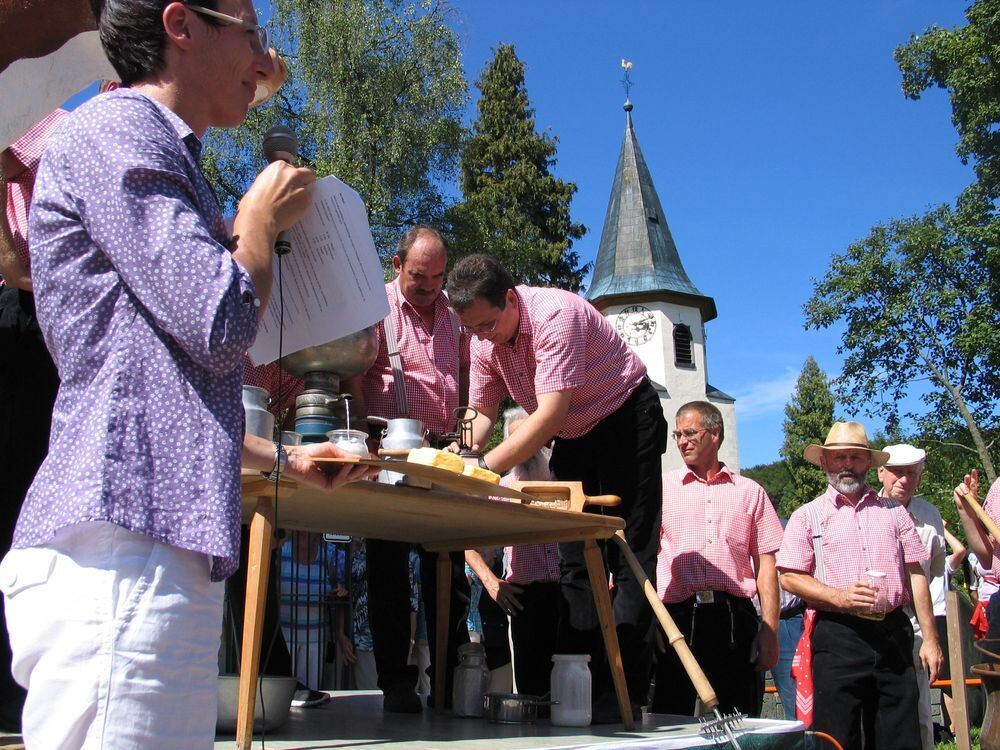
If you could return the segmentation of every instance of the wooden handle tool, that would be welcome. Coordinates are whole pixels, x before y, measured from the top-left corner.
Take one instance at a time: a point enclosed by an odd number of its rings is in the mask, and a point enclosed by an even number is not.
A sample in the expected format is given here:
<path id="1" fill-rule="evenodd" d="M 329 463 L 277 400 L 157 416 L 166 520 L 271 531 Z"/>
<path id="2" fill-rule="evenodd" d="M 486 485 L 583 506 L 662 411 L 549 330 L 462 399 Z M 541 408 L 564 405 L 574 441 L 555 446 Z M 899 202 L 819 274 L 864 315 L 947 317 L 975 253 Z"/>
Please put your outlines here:
<path id="1" fill-rule="evenodd" d="M 621 550 L 634 576 L 642 585 L 646 597 L 666 635 L 669 642 L 677 654 L 702 703 L 710 710 L 717 708 L 720 703 L 708 679 L 695 658 L 683 635 L 679 630 L 635 556 L 629 547 L 622 531 L 617 531 L 613 538 Z"/>
<path id="2" fill-rule="evenodd" d="M 986 512 L 978 501 L 974 498 L 970 492 L 964 492 L 963 499 L 966 504 L 975 514 L 988 532 L 996 540 L 1000 543 L 1000 529 L 990 516 Z"/>

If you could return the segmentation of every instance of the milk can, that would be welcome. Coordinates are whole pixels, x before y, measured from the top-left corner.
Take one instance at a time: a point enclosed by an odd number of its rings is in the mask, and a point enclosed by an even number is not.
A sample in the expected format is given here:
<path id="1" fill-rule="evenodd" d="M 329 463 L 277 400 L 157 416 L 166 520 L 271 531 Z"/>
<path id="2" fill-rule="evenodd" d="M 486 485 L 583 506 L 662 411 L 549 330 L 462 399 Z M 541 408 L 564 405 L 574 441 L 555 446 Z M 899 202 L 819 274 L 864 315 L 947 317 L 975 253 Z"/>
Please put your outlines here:
<path id="1" fill-rule="evenodd" d="M 482 717 L 484 712 L 484 699 L 489 683 L 489 670 L 486 664 L 485 651 L 481 643 L 467 643 L 458 648 L 459 663 L 454 673 L 452 704 L 453 715 L 463 717 Z"/>
<path id="2" fill-rule="evenodd" d="M 387 423 L 381 437 L 380 448 L 388 450 L 407 450 L 427 446 L 426 435 L 427 431 L 420 420 L 399 418 L 388 420 L 369 417 L 370 421 Z M 379 473 L 378 481 L 387 484 L 397 484 L 402 482 L 404 475 L 396 472 L 383 471 Z"/>
<path id="3" fill-rule="evenodd" d="M 254 386 L 242 385 L 242 400 L 245 413 L 246 433 L 257 436 L 269 441 L 274 440 L 274 417 L 268 410 L 269 394 L 266 389 Z"/>
<path id="4" fill-rule="evenodd" d="M 557 726 L 584 727 L 591 725 L 592 714 L 591 693 L 591 676 L 588 664 L 591 657 L 585 654 L 557 654 L 552 656 L 553 666 L 550 679 L 552 707 L 550 719 L 552 724 Z"/>

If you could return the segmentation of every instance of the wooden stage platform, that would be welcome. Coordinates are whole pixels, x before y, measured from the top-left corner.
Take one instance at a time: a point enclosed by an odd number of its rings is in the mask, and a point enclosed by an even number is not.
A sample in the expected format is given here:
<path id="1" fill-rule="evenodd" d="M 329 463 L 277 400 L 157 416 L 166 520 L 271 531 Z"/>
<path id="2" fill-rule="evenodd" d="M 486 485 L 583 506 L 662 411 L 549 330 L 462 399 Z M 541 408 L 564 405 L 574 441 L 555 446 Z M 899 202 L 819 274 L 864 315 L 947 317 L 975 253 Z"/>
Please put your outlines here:
<path id="1" fill-rule="evenodd" d="M 728 747 L 728 743 L 718 744 L 698 736 L 697 723 L 690 718 L 651 714 L 644 715 L 642 725 L 626 732 L 621 724 L 593 726 L 581 729 L 552 726 L 546 718 L 532 725 L 501 725 L 489 723 L 483 719 L 453 717 L 450 713 L 436 714 L 431 709 L 415 715 L 382 713 L 382 693 L 375 691 L 345 691 L 332 693 L 333 699 L 322 707 L 292 710 L 287 724 L 265 736 L 262 746 L 260 733 L 255 733 L 253 747 L 271 750 L 324 750 L 328 748 L 377 748 L 381 750 L 427 750 L 433 748 L 480 750 L 574 749 L 603 750 L 607 748 L 664 749 Z M 743 750 L 800 750 L 804 747 L 801 725 L 796 722 L 755 719 L 744 721 L 744 731 L 737 733 Z M 215 748 L 233 748 L 236 739 L 232 735 L 217 737 Z"/>

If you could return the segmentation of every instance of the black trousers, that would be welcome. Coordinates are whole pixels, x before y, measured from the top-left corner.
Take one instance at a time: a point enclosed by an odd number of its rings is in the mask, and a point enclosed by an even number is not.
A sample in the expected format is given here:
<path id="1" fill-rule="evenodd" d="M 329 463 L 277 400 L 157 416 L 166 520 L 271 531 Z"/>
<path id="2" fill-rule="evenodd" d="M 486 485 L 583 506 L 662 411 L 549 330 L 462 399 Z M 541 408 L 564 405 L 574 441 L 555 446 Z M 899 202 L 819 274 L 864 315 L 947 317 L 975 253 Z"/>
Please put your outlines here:
<path id="1" fill-rule="evenodd" d="M 581 481 L 586 494 L 615 494 L 623 498 L 620 506 L 606 511 L 625 520 L 625 537 L 646 575 L 654 584 L 662 504 L 661 457 L 666 448 L 667 428 L 658 396 L 647 378 L 618 410 L 601 420 L 590 432 L 581 438 L 555 440 L 550 466 L 556 480 Z M 583 555 L 583 542 L 559 544 L 561 578 L 558 653 L 587 653 L 591 655 L 592 689 L 595 700 L 613 688 Z M 642 590 L 615 544 L 600 544 L 609 572 L 614 576 L 613 607 L 628 689 L 633 703 L 642 704 L 647 693 L 651 666 L 653 615 Z"/>
<path id="2" fill-rule="evenodd" d="M 1000 597 L 992 596 L 987 604 L 986 613 L 988 626 L 986 638 L 990 640 L 1000 640 Z"/>
<path id="3" fill-rule="evenodd" d="M 413 545 L 408 543 L 371 539 L 367 539 L 368 616 L 373 642 L 373 650 L 378 676 L 378 687 L 384 691 L 401 686 L 415 687 L 417 683 L 417 667 L 407 664 L 410 634 L 410 609 L 409 552 Z M 434 625 L 428 619 L 428 629 Z"/>
<path id="4" fill-rule="evenodd" d="M 556 642 L 559 618 L 559 583 L 532 583 L 522 586 L 522 593 L 517 595 L 524 608 L 511 618 L 511 634 L 514 648 L 513 659 L 515 677 L 519 693 L 541 696 L 550 691 L 551 657 L 556 652 Z"/>
<path id="5" fill-rule="evenodd" d="M 753 717 L 760 716 L 762 701 L 762 686 L 760 676 L 751 660 L 751 648 L 759 626 L 759 618 L 750 600 L 716 593 L 716 603 L 695 605 L 694 597 L 679 603 L 667 605 L 667 609 L 690 646 L 693 653 L 715 691 L 723 712 L 739 711 Z M 657 653 L 656 682 L 651 708 L 653 712 L 693 716 L 697 694 L 675 651 L 665 640 L 666 653 Z"/>
<path id="6" fill-rule="evenodd" d="M 462 644 L 470 642 L 467 623 L 471 597 L 469 582 L 465 574 L 464 551 L 450 552 L 451 566 L 451 579 L 448 630 L 448 642 L 446 654 L 446 674 L 444 704 L 448 708 L 451 703 L 454 670 L 458 663 L 457 650 Z M 420 556 L 421 591 L 425 612 L 431 663 L 428 673 L 431 683 L 432 696 L 436 702 L 441 696 L 434 696 L 435 674 L 440 665 L 435 664 L 437 636 L 437 591 L 436 570 L 438 553 L 418 548 Z"/>
<path id="7" fill-rule="evenodd" d="M 32 293 L 0 286 L 0 478 L 0 558 L 9 550 L 20 509 L 27 491 L 47 452 L 52 411 L 59 383 L 56 369 L 47 350 L 36 318 Z M 3 603 L 0 599 L 0 725 L 17 726 L 25 695 L 22 688 L 15 683 L 11 674 L 11 654 L 3 612 Z"/>
<path id="8" fill-rule="evenodd" d="M 261 653 L 258 674 L 270 676 L 293 676 L 290 652 L 280 627 L 280 615 L 279 592 L 281 569 L 278 548 L 271 551 L 270 573 L 265 597 L 264 618 L 261 627 Z M 241 528 L 240 567 L 225 581 L 226 619 L 230 619 L 231 652 L 226 655 L 226 661 L 234 664 L 234 671 L 239 672 L 245 612 L 249 548 L 249 527 L 244 524 Z"/>
<path id="9" fill-rule="evenodd" d="M 918 692 L 912 656 L 913 638 L 912 626 L 900 607 L 878 622 L 851 616 L 824 612 L 819 615 L 812 639 L 814 690 L 814 730 L 830 733 L 847 750 L 863 748 L 870 750 L 910 750 L 921 747 L 918 719 Z"/>
<path id="10" fill-rule="evenodd" d="M 511 663 L 510 634 L 510 622 L 507 615 L 502 609 L 489 595 L 484 589 L 479 597 L 477 610 L 479 614 L 483 633 L 482 642 L 485 651 L 487 667 L 491 670 L 496 669 Z M 502 554 L 496 557 L 490 567 L 492 572 L 499 578 L 503 578 L 503 563 Z"/>
<path id="11" fill-rule="evenodd" d="M 368 615 L 372 636 L 379 688 L 384 691 L 403 686 L 415 688 L 417 683 L 417 667 L 407 664 L 410 634 L 409 617 L 410 609 L 409 551 L 413 545 L 403 542 L 367 539 Z M 452 553 L 452 569 L 449 614 L 449 644 L 448 651 L 449 675 L 448 690 L 450 695 L 450 674 L 457 662 L 457 647 L 468 640 L 467 619 L 470 597 L 469 584 L 464 572 L 464 553 Z M 436 575 L 437 553 L 429 553 L 418 547 L 420 557 L 421 591 L 432 661 L 429 673 L 433 682 L 436 635 Z"/>

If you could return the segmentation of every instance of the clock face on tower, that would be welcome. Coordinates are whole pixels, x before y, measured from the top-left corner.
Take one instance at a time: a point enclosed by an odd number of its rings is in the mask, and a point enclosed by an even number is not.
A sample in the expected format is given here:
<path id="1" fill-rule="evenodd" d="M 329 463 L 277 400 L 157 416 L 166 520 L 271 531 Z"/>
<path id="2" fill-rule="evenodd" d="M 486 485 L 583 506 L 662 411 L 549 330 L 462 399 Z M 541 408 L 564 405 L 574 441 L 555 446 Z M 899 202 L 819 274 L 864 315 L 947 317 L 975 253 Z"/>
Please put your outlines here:
<path id="1" fill-rule="evenodd" d="M 656 331 L 657 322 L 654 313 L 643 305 L 635 305 L 624 308 L 618 315 L 615 324 L 618 332 L 624 341 L 633 346 L 641 345 L 651 340 Z"/>

